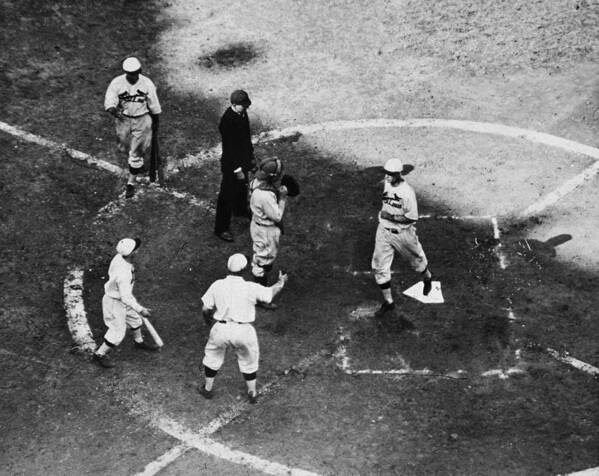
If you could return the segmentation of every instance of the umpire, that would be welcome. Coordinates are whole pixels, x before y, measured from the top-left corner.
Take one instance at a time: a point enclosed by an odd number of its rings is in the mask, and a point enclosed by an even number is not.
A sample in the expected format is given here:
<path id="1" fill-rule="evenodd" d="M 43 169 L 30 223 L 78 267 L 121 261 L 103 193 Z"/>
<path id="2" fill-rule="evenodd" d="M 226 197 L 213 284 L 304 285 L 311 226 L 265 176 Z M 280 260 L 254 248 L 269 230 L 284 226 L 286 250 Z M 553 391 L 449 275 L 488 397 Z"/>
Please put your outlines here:
<path id="1" fill-rule="evenodd" d="M 247 110 L 251 104 L 248 94 L 242 90 L 234 90 L 230 98 L 231 106 L 227 108 L 220 120 L 219 129 L 222 140 L 222 148 L 221 165 L 222 179 L 216 207 L 215 235 L 225 241 L 230 242 L 234 240 L 230 229 L 231 215 L 250 217 L 248 198 L 248 174 L 255 166 L 254 153 Z"/>
<path id="2" fill-rule="evenodd" d="M 238 365 L 246 383 L 249 403 L 257 403 L 256 381 L 259 359 L 259 347 L 256 331 L 252 324 L 255 319 L 255 306 L 258 301 L 270 302 L 284 288 L 288 276 L 280 272 L 278 281 L 269 288 L 253 282 L 243 280 L 242 274 L 248 263 L 244 255 L 237 253 L 229 257 L 227 264 L 229 275 L 214 282 L 202 297 L 202 313 L 206 322 L 212 326 L 202 362 L 206 379 L 204 385 L 198 387 L 199 393 L 207 399 L 213 398 L 213 386 L 215 377 L 224 362 L 227 347 L 232 347 L 237 355 Z"/>

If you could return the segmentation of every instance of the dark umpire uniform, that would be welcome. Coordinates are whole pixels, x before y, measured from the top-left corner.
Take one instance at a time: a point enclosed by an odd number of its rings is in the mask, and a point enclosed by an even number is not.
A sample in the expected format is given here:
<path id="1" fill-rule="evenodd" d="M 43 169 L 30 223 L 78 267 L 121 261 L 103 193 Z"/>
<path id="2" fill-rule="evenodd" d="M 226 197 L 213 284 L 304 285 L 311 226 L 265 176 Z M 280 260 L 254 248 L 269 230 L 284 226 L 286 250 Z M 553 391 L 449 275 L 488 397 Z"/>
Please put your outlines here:
<path id="1" fill-rule="evenodd" d="M 214 232 L 220 238 L 226 241 L 234 241 L 230 229 L 231 215 L 250 217 L 248 198 L 248 174 L 255 166 L 254 153 L 247 110 L 251 103 L 248 94 L 241 90 L 236 90 L 231 95 L 231 106 L 224 112 L 219 124 L 219 129 L 222 139 L 222 151 L 221 162 L 222 180 L 217 202 L 215 226 Z"/>

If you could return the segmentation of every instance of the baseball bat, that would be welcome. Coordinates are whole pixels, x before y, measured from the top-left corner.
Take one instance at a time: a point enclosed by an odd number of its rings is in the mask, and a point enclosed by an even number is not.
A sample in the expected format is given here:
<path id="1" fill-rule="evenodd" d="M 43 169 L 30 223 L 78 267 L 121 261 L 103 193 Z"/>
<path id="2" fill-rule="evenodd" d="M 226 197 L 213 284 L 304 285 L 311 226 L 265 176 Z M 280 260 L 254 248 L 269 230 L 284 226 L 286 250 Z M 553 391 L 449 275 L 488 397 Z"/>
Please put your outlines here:
<path id="1" fill-rule="evenodd" d="M 163 341 L 158 333 L 151 323 L 148 318 L 144 317 L 142 317 L 143 322 L 156 344 L 160 347 L 164 345 Z"/>

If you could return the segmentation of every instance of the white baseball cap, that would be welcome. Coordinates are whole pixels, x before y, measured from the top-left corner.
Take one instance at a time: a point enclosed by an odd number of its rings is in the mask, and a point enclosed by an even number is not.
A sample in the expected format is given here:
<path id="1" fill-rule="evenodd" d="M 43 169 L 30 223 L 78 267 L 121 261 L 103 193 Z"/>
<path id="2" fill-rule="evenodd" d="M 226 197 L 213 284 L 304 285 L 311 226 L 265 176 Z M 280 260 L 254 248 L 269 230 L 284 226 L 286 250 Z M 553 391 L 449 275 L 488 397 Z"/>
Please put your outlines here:
<path id="1" fill-rule="evenodd" d="M 128 256 L 140 246 L 141 242 L 139 238 L 134 239 L 128 238 L 124 238 L 119 241 L 116 247 L 117 253 L 124 257 Z"/>
<path id="2" fill-rule="evenodd" d="M 141 64 L 139 60 L 135 57 L 127 57 L 123 62 L 122 67 L 125 72 L 132 73 L 139 71 L 141 68 Z"/>
<path id="3" fill-rule="evenodd" d="M 393 158 L 386 161 L 384 168 L 385 172 L 390 173 L 402 173 L 404 168 L 403 164 L 401 160 L 397 158 Z"/>
<path id="4" fill-rule="evenodd" d="M 248 263 L 246 258 L 242 253 L 237 253 L 230 256 L 227 263 L 228 270 L 235 273 L 242 271 L 246 267 Z"/>

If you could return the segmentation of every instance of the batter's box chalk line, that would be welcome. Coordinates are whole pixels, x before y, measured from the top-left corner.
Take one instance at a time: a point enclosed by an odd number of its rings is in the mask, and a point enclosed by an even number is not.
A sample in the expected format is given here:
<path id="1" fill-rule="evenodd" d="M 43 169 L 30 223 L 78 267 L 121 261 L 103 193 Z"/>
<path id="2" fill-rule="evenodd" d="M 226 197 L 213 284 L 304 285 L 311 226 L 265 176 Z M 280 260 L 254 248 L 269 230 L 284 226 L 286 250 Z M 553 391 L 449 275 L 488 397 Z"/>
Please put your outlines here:
<path id="1" fill-rule="evenodd" d="M 333 354 L 334 361 L 338 368 L 348 375 L 364 375 L 400 377 L 417 376 L 453 379 L 463 379 L 468 378 L 469 372 L 465 370 L 461 369 L 440 373 L 427 368 L 419 369 L 413 369 L 405 357 L 398 354 L 395 359 L 400 361 L 400 367 L 392 369 L 381 369 L 359 368 L 354 364 L 348 348 L 351 343 L 352 334 L 346 327 L 340 326 L 337 333 L 336 348 Z M 480 373 L 480 377 L 497 377 L 500 379 L 526 375 L 526 371 L 518 366 L 514 366 L 507 369 L 490 369 Z M 349 321 L 354 322 L 370 318 L 374 319 L 374 313 L 379 307 L 370 304 L 360 306 L 349 312 Z M 520 358 L 521 352 L 519 349 L 515 351 L 515 358 L 517 362 Z M 411 333 L 417 338 L 418 333 Z"/>

